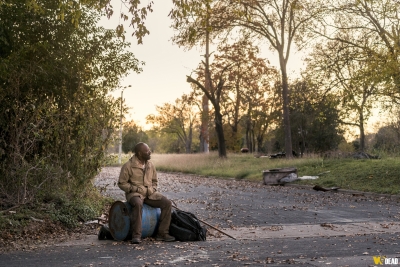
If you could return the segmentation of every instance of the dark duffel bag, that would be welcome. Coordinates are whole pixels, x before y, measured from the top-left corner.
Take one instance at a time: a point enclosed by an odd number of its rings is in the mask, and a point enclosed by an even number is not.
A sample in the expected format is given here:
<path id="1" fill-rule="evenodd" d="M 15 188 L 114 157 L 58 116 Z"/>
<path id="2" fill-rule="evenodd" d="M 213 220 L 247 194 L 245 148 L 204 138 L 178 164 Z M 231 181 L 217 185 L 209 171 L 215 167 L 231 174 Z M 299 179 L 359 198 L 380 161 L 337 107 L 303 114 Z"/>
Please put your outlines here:
<path id="1" fill-rule="evenodd" d="M 171 217 L 171 222 L 169 230 L 169 234 L 175 237 L 179 241 L 206 241 L 206 235 L 207 229 L 201 226 L 199 221 L 195 215 L 189 212 L 178 210 L 173 210 Z"/>

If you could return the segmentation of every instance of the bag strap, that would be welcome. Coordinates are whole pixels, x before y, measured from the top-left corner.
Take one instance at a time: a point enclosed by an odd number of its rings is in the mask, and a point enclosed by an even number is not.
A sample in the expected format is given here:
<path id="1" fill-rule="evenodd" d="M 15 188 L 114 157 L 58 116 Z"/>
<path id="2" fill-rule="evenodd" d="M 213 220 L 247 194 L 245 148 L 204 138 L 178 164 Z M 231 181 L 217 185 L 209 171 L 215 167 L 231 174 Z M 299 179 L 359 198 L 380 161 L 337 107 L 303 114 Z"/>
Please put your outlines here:
<path id="1" fill-rule="evenodd" d="M 185 227 L 191 230 L 196 233 L 197 236 L 201 231 L 198 229 L 201 228 L 201 227 L 198 221 L 194 215 L 192 213 L 183 211 L 173 211 L 175 212 L 177 217 L 181 219 L 178 219 Z M 197 226 L 193 226 L 194 223 Z"/>

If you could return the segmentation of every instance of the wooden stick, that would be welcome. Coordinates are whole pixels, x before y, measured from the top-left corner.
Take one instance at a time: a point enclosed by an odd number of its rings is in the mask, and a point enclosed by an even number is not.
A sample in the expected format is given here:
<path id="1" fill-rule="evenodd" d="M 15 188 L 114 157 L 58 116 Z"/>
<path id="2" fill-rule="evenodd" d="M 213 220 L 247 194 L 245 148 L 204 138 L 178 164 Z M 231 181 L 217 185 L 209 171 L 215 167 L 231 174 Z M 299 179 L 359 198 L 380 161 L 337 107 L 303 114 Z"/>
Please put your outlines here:
<path id="1" fill-rule="evenodd" d="M 208 226 L 218 231 L 231 238 L 235 240 L 236 240 L 236 238 L 228 234 L 214 226 L 213 226 L 206 222 L 200 219 L 198 219 L 199 221 Z M 174 205 L 171 205 L 176 209 L 182 211 L 182 210 L 178 208 Z"/>
<path id="2" fill-rule="evenodd" d="M 1 210 L 0 213 L 5 213 L 14 209 L 16 209 L 20 207 L 20 204 L 17 205 L 12 207 L 5 210 Z"/>

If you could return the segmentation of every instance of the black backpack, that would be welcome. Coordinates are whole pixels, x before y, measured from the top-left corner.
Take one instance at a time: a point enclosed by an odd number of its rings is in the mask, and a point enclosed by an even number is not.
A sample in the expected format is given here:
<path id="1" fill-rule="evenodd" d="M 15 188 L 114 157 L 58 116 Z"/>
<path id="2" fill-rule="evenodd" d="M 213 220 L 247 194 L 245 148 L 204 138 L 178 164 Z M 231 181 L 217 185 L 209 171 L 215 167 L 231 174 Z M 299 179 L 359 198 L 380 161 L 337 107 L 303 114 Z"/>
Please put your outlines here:
<path id="1" fill-rule="evenodd" d="M 105 224 L 104 226 L 103 224 L 99 230 L 98 235 L 98 240 L 114 240 L 114 237 L 113 237 L 109 228 L 108 224 Z"/>
<path id="2" fill-rule="evenodd" d="M 173 210 L 171 217 L 171 222 L 169 230 L 169 234 L 175 237 L 179 241 L 206 241 L 206 235 L 207 229 L 201 226 L 199 221 L 195 215 L 189 212 L 178 210 Z"/>

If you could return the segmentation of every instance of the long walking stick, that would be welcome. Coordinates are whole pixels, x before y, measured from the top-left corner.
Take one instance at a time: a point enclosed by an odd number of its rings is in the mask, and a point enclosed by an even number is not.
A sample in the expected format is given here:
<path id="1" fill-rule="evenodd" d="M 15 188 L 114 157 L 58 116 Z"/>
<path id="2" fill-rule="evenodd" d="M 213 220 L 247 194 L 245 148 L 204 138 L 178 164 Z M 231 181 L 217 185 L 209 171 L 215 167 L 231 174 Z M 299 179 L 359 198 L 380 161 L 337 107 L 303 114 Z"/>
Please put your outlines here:
<path id="1" fill-rule="evenodd" d="M 236 240 L 236 238 L 228 234 L 214 226 L 213 226 L 206 222 L 200 219 L 198 219 L 199 221 L 208 226 L 216 230 L 229 237 L 235 240 Z M 171 205 L 176 209 L 182 211 L 184 211 L 176 207 L 176 205 Z"/>

